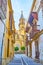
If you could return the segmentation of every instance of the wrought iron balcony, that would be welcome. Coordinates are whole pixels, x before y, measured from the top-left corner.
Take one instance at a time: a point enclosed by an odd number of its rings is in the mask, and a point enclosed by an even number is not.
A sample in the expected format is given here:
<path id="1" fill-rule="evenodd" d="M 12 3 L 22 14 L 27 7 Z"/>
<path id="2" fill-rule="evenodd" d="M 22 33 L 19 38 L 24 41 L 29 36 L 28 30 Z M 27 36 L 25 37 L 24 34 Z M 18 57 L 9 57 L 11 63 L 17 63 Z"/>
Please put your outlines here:
<path id="1" fill-rule="evenodd" d="M 32 28 L 32 30 L 30 34 L 30 38 L 33 38 L 34 35 L 40 31 L 40 30 L 37 28 L 41 26 L 39 25 L 33 25 Z"/>
<path id="2" fill-rule="evenodd" d="M 7 5 L 7 0 L 0 0 L 0 17 L 3 19 L 7 18 L 6 17 Z"/>

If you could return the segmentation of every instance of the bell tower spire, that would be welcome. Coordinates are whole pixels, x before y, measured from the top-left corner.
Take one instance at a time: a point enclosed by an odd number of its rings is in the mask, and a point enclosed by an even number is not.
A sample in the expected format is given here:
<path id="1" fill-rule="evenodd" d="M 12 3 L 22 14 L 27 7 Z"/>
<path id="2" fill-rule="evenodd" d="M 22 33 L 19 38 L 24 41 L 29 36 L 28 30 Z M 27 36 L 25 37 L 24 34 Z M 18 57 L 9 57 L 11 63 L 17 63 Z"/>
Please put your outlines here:
<path id="1" fill-rule="evenodd" d="M 23 35 L 24 35 L 25 25 L 25 19 L 23 15 L 23 11 L 21 11 L 21 16 L 19 20 L 19 26 L 20 34 Z"/>
<path id="2" fill-rule="evenodd" d="M 21 11 L 21 18 L 23 18 L 23 11 Z"/>
<path id="3" fill-rule="evenodd" d="M 20 19 L 25 20 L 23 15 L 23 11 L 21 11 L 21 16 L 19 20 L 22 20 Z"/>

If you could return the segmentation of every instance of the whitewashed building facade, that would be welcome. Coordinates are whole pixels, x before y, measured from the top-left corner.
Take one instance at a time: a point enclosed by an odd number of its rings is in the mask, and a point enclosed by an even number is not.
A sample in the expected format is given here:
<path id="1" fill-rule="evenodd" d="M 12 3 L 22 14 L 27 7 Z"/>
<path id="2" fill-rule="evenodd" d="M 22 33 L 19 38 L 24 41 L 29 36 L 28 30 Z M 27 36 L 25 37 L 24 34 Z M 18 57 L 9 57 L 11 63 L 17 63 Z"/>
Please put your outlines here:
<path id="1" fill-rule="evenodd" d="M 4 26 L 5 21 L 6 17 L 7 7 L 7 0 L 0 0 L 0 58 L 2 55 L 2 44 L 3 46 L 2 42 L 3 38 Z"/>
<path id="2" fill-rule="evenodd" d="M 33 11 L 38 13 L 38 19 L 37 24 L 41 26 L 37 27 L 37 28 L 41 30 L 43 29 L 43 0 L 36 0 L 36 2 L 34 6 Z M 43 33 L 39 38 L 39 42 L 38 40 L 39 46 L 39 59 L 43 61 Z M 32 47 L 32 52 L 33 50 L 32 54 L 32 58 L 35 58 L 35 46 L 33 42 Z M 33 49 L 34 47 L 34 51 Z"/>

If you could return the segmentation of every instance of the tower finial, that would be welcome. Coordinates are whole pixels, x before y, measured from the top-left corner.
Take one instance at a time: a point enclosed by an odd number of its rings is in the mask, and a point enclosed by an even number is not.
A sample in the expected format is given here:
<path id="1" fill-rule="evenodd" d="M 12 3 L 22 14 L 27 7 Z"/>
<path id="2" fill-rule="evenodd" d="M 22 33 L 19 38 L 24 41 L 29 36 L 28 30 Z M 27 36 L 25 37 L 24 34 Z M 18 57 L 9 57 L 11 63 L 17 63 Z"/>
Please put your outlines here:
<path id="1" fill-rule="evenodd" d="M 25 20 L 23 15 L 23 11 L 21 9 L 21 16 L 19 20 L 24 19 Z"/>
<path id="2" fill-rule="evenodd" d="M 21 11 L 21 18 L 23 18 L 23 11 Z"/>

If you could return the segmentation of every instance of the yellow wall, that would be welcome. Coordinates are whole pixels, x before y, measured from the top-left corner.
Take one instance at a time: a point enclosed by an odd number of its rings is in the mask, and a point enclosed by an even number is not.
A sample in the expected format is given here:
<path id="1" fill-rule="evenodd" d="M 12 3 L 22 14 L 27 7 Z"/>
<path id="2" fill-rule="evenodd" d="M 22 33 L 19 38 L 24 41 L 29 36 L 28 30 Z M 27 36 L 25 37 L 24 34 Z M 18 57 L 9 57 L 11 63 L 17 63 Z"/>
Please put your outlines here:
<path id="1" fill-rule="evenodd" d="M 15 38 L 15 28 L 13 16 L 13 12 L 11 4 L 11 0 L 7 0 L 7 11 L 6 22 L 5 33 L 3 41 L 3 49 L 2 58 L 7 58 L 9 57 L 9 58 L 13 57 L 14 53 L 14 46 L 13 45 L 15 41 L 14 36 Z M 10 17 L 10 13 L 12 17 L 12 32 L 10 26 L 10 22 L 11 18 Z M 9 40 L 9 50 L 8 47 L 8 38 Z M 8 53 L 8 57 L 7 57 L 7 53 Z M 12 41 L 13 39 L 13 43 Z M 9 20 L 9 18 L 10 18 L 10 19 Z M 7 50 L 8 50 L 8 51 L 7 52 Z"/>

